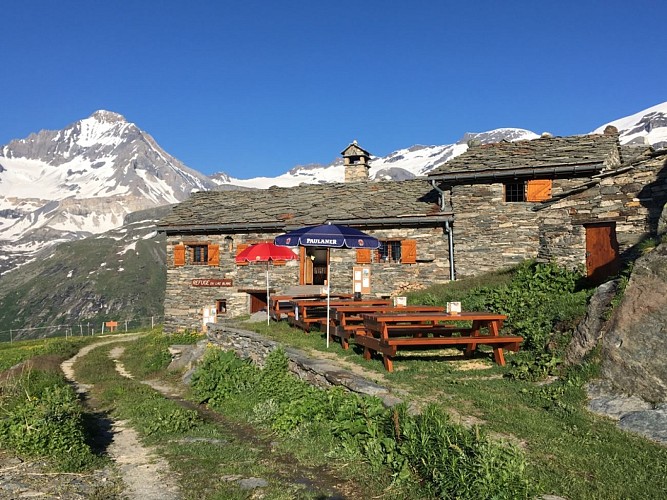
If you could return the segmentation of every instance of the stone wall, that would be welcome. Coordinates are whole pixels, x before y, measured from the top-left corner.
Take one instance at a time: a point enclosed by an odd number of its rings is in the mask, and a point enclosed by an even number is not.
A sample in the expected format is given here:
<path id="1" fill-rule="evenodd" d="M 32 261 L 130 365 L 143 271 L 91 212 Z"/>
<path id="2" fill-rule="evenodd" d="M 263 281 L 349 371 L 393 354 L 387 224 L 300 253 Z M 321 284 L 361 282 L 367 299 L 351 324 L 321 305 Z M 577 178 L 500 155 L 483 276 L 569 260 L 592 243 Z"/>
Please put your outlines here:
<path id="1" fill-rule="evenodd" d="M 460 278 L 509 267 L 527 259 L 537 257 L 539 242 L 538 220 L 535 213 L 531 210 L 533 203 L 509 203 L 504 201 L 504 187 L 502 183 L 488 185 L 454 186 L 452 190 L 452 206 L 455 216 L 453 227 L 454 233 L 454 258 L 457 277 Z"/>
<path id="2" fill-rule="evenodd" d="M 271 352 L 279 348 L 283 349 L 288 360 L 288 369 L 301 379 L 315 386 L 326 389 L 335 386 L 340 386 L 352 392 L 380 398 L 386 406 L 390 407 L 402 401 L 398 398 L 392 395 L 389 390 L 347 370 L 332 362 L 326 360 L 313 358 L 296 349 L 281 345 L 258 334 L 249 331 L 217 324 L 212 326 L 207 336 L 211 343 L 224 350 L 235 352 L 239 357 L 250 360 L 258 366 L 263 367 L 268 356 Z"/>
<path id="3" fill-rule="evenodd" d="M 620 174 L 599 178 L 598 183 L 585 190 L 567 197 L 544 210 L 538 212 L 540 219 L 540 248 L 538 259 L 554 259 L 562 264 L 583 265 L 585 261 L 585 223 L 612 221 L 616 223 L 616 232 L 621 254 L 629 252 L 633 246 L 646 237 L 657 235 L 660 216 L 667 199 L 667 170 L 664 157 L 648 158 Z"/>
<path id="4" fill-rule="evenodd" d="M 168 333 L 183 330 L 201 330 L 203 326 L 203 308 L 215 306 L 216 300 L 225 300 L 227 304 L 227 317 L 236 317 L 250 312 L 250 297 L 246 290 L 255 290 L 262 294 L 266 289 L 266 263 L 239 266 L 234 262 L 238 244 L 272 240 L 279 233 L 252 233 L 230 235 L 196 234 L 169 236 L 167 240 L 167 276 L 164 330 Z M 417 264 L 389 263 L 362 264 L 371 270 L 371 292 L 369 296 L 375 297 L 400 295 L 410 291 L 449 281 L 449 265 L 447 236 L 442 227 L 371 230 L 367 232 L 380 239 L 414 239 L 417 243 Z M 363 265 L 356 263 L 356 251 L 351 249 L 330 249 L 331 291 L 335 293 L 352 293 L 353 267 Z M 220 245 L 219 266 L 189 265 L 174 267 L 174 246 L 185 242 L 215 244 Z M 294 286 L 299 284 L 299 261 L 291 261 L 282 266 L 269 265 L 269 280 L 272 293 L 279 294 Z M 224 279 L 232 280 L 232 287 L 196 287 L 192 285 L 192 279 Z"/>

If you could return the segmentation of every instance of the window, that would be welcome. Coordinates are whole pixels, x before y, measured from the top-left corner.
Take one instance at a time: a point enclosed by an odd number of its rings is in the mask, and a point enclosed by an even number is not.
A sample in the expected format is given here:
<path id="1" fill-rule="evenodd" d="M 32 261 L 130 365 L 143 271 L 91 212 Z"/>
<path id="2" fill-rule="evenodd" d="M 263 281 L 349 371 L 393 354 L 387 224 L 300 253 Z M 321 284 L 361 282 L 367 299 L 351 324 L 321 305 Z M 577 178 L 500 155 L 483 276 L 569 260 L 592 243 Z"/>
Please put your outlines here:
<path id="1" fill-rule="evenodd" d="M 219 266 L 219 245 L 194 242 L 196 243 L 185 243 L 174 246 L 174 266 L 197 265 Z"/>
<path id="2" fill-rule="evenodd" d="M 377 257 L 379 262 L 400 262 L 401 258 L 401 240 L 388 240 L 386 241 L 380 241 L 380 246 L 377 250 Z"/>
<path id="3" fill-rule="evenodd" d="M 524 181 L 508 183 L 504 183 L 505 191 L 505 202 L 522 202 L 526 201 L 525 196 Z"/>
<path id="4" fill-rule="evenodd" d="M 358 249 L 356 262 L 360 264 L 379 263 L 391 263 L 412 264 L 416 263 L 416 240 L 380 240 L 380 246 L 377 250 L 363 249 Z"/>
<path id="5" fill-rule="evenodd" d="M 191 264 L 196 265 L 206 265 L 208 262 L 208 245 L 193 245 L 189 246 L 191 253 Z"/>

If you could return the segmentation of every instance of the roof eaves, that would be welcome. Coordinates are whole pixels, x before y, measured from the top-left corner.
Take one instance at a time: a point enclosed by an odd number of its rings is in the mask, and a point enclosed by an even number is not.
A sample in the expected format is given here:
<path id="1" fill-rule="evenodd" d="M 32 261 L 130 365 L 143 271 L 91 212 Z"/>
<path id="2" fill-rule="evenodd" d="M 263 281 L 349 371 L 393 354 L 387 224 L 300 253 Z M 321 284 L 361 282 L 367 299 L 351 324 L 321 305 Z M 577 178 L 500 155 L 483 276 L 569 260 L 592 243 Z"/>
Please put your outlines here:
<path id="1" fill-rule="evenodd" d="M 495 182 L 512 179 L 560 178 L 566 177 L 590 175 L 601 171 L 604 167 L 604 163 L 597 161 L 591 162 L 582 162 L 575 165 L 555 165 L 535 167 L 474 171 L 464 171 L 435 174 L 428 177 L 428 180 L 436 180 L 456 184 L 474 184 L 485 183 L 490 181 Z"/>

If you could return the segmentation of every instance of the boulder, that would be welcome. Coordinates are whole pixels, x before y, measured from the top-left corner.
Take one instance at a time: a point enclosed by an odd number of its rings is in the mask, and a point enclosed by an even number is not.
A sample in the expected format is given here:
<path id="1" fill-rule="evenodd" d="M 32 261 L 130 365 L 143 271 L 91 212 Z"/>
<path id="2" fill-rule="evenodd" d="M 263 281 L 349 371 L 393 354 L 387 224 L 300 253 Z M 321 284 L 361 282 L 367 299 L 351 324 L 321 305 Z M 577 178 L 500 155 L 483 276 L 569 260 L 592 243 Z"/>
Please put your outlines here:
<path id="1" fill-rule="evenodd" d="M 577 364 L 581 362 L 586 355 L 597 346 L 599 341 L 603 337 L 604 328 L 608 320 L 607 316 L 610 305 L 618 289 L 619 280 L 612 280 L 599 286 L 590 301 L 588 306 L 586 315 L 583 320 L 579 323 L 573 334 L 572 339 L 565 352 L 565 359 L 568 364 Z"/>
<path id="2" fill-rule="evenodd" d="M 638 396 L 647 401 L 654 403 L 667 402 L 667 364 L 664 360 L 664 356 L 667 351 L 667 283 L 667 244 L 661 244 L 635 262 L 631 276 L 620 304 L 615 310 L 602 341 L 602 376 L 613 384 L 616 389 L 624 393 Z"/>

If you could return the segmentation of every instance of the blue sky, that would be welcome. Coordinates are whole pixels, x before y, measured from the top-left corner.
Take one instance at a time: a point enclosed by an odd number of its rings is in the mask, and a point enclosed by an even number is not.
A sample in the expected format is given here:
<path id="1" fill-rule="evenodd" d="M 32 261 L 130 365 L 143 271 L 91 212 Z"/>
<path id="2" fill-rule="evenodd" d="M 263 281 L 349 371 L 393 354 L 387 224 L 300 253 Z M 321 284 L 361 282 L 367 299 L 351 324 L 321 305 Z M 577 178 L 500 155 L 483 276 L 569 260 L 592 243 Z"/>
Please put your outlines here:
<path id="1" fill-rule="evenodd" d="M 352 139 L 373 154 L 381 156 L 415 144 L 450 144 L 467 132 L 479 132 L 502 127 L 516 127 L 559 135 L 579 134 L 667 100 L 667 45 L 664 33 L 667 5 L 663 0 L 499 1 L 348 0 L 140 1 L 11 1 L 3 3 L 0 43 L 0 146 L 43 129 L 60 129 L 101 109 L 116 111 L 152 135 L 165 150 L 189 166 L 207 174 L 224 171 L 236 177 L 275 176 L 297 165 L 332 162 Z"/>

